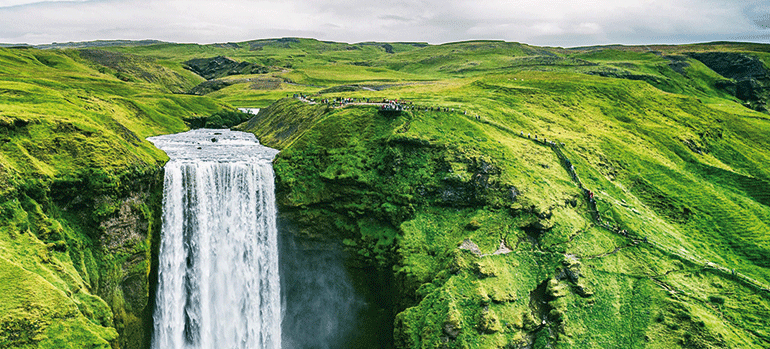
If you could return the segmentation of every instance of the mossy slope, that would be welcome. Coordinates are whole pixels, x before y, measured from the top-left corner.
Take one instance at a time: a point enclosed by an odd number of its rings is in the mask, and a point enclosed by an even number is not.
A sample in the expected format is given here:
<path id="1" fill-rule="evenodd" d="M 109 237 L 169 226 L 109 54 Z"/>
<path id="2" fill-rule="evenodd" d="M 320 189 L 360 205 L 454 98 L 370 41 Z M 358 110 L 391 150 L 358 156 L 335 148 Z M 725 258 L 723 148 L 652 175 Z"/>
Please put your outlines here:
<path id="1" fill-rule="evenodd" d="M 718 90 L 708 81 L 715 74 L 695 61 L 678 76 L 647 72 L 663 83 L 658 86 L 644 81 L 531 69 L 453 79 L 430 85 L 409 85 L 378 92 L 347 92 L 347 96 L 363 98 L 385 95 L 412 100 L 421 107 L 393 116 L 365 106 L 323 110 L 292 100 L 281 101 L 245 125 L 268 145 L 282 149 L 275 163 L 280 205 L 285 213 L 304 226 L 307 237 L 329 236 L 341 239 L 364 260 L 394 270 L 397 286 L 394 345 L 400 348 L 423 347 L 493 348 L 526 346 L 599 347 L 762 347 L 770 343 L 764 317 L 770 310 L 766 223 L 770 215 L 767 199 L 767 116 L 741 108 L 734 98 Z M 560 142 L 584 186 L 596 193 L 600 226 L 583 192 L 543 137 Z M 619 51 L 617 59 L 669 69 L 669 60 Z M 425 111 L 437 105 L 453 111 Z"/>
<path id="2" fill-rule="evenodd" d="M 147 136 L 184 130 L 183 118 L 209 114 L 222 108 L 221 104 L 206 98 L 165 94 L 164 75 L 155 81 L 146 70 L 142 80 L 122 79 L 111 70 L 99 68 L 76 51 L 43 51 L 31 49 L 0 49 L 0 218 L 0 348 L 142 348 L 147 346 L 151 324 L 152 259 L 157 245 L 162 188 L 162 168 L 166 156 L 145 140 Z M 131 56 L 124 68 L 149 60 Z"/>

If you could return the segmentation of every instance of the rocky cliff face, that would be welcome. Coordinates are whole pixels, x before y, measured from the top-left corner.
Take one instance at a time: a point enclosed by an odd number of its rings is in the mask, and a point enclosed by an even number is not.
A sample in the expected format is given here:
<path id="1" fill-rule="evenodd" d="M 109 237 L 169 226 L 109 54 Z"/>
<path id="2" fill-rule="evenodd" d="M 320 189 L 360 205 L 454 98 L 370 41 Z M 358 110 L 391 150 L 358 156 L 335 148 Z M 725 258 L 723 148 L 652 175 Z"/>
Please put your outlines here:
<path id="1" fill-rule="evenodd" d="M 144 177 L 136 178 L 132 183 L 132 189 L 117 197 L 117 210 L 99 223 L 100 234 L 98 251 L 104 258 L 103 281 L 98 285 L 97 293 L 100 297 L 108 301 L 115 315 L 115 326 L 119 333 L 119 343 L 121 348 L 147 348 L 151 338 L 152 314 L 154 308 L 155 286 L 157 282 L 157 256 L 160 238 L 162 203 L 163 171 L 159 170 Z"/>
<path id="2" fill-rule="evenodd" d="M 303 106 L 300 102 L 284 100 L 268 108 L 244 127 L 254 126 L 264 143 L 275 146 L 291 143 L 275 160 L 278 205 L 284 225 L 284 239 L 290 239 L 315 256 L 289 257 L 295 266 L 284 268 L 282 278 L 296 278 L 297 260 L 308 260 L 332 253 L 325 246 L 332 246 L 333 254 L 342 258 L 333 268 L 345 267 L 342 279 L 328 285 L 329 291 L 341 288 L 339 283 L 352 283 L 353 299 L 365 300 L 365 306 L 355 308 L 355 304 L 344 304 L 363 316 L 347 323 L 355 332 L 346 347 L 363 348 L 372 346 L 408 348 L 418 345 L 402 337 L 419 330 L 419 321 L 397 314 L 418 305 L 429 290 L 423 285 L 432 280 L 440 270 L 446 275 L 456 252 L 441 242 L 459 226 L 461 232 L 479 238 L 487 249 L 488 241 L 504 252 L 509 251 L 496 231 L 490 231 L 490 220 L 509 219 L 508 208 L 512 206 L 518 224 L 537 234 L 548 226 L 545 209 L 531 206 L 520 198 L 516 188 L 500 180 L 501 168 L 486 157 L 451 145 L 420 138 L 402 118 L 393 119 L 383 114 L 373 114 L 371 109 L 352 109 L 328 112 L 325 122 L 303 129 L 301 125 L 317 118 L 322 109 L 316 106 Z M 334 259 L 326 258 L 309 264 L 321 269 L 314 276 L 324 281 Z M 301 321 L 311 322 L 335 316 L 333 311 L 324 315 L 308 312 Z M 271 125 L 287 118 L 300 120 L 287 129 L 279 126 L 261 128 L 256 125 Z M 489 313 L 487 332 L 497 328 L 494 312 Z M 407 316 L 424 317 L 425 309 L 411 310 Z M 492 208 L 494 218 L 471 218 L 490 214 L 481 207 Z M 461 329 L 453 327 L 447 331 L 457 337 Z M 469 267 L 454 265 L 455 272 L 465 271 Z M 298 281 L 283 281 L 290 284 L 314 279 L 299 277 Z M 285 247 L 282 258 L 296 250 Z M 297 323 L 298 316 L 289 316 L 288 320 Z"/>
<path id="3" fill-rule="evenodd" d="M 755 110 L 767 113 L 769 108 L 767 106 L 770 101 L 770 71 L 761 60 L 753 56 L 747 54 L 734 52 L 706 52 L 704 53 L 691 53 L 690 56 L 700 61 L 717 73 L 733 81 L 721 82 L 718 87 L 724 89 L 743 101 L 745 106 Z"/>
<path id="4" fill-rule="evenodd" d="M 218 56 L 211 58 L 204 58 L 188 60 L 185 63 L 186 68 L 208 80 L 232 75 L 249 74 L 262 74 L 268 72 L 267 68 L 257 64 L 246 62 L 239 62 L 224 56 Z"/>
<path id="5" fill-rule="evenodd" d="M 0 245 L 4 247 L 0 260 L 7 272 L 0 273 L 0 285 L 14 287 L 19 285 L 18 279 L 24 279 L 29 292 L 17 289 L 3 293 L 0 320 L 0 347 L 10 348 L 31 346 L 69 348 L 93 347 L 98 348 L 145 348 L 149 345 L 157 267 L 157 245 L 159 236 L 162 195 L 162 168 L 127 173 L 113 178 L 96 173 L 85 174 L 78 178 L 47 183 L 27 183 L 11 193 L 1 204 L 3 216 L 14 216 L 0 227 Z"/>

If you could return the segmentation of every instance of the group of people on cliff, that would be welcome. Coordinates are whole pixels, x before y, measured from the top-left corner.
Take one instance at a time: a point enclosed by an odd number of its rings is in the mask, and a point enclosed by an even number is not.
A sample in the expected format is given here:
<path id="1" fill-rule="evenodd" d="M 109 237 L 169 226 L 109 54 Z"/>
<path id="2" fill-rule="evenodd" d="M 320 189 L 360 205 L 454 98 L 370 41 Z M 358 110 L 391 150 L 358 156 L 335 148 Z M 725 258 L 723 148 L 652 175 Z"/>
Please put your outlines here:
<path id="1" fill-rule="evenodd" d="M 318 103 L 331 105 L 337 107 L 344 107 L 350 104 L 372 104 L 379 105 L 380 110 L 396 110 L 400 111 L 407 110 L 420 110 L 428 112 L 455 112 L 455 108 L 436 106 L 420 106 L 416 105 L 411 101 L 385 98 L 381 99 L 340 97 L 336 97 L 334 98 L 324 98 L 319 100 Z M 308 102 L 315 103 L 316 101 L 303 94 L 294 94 L 294 98 Z M 479 120 L 482 118 L 478 115 L 474 115 L 475 119 Z M 464 111 L 463 114 L 468 115 L 468 111 Z"/>

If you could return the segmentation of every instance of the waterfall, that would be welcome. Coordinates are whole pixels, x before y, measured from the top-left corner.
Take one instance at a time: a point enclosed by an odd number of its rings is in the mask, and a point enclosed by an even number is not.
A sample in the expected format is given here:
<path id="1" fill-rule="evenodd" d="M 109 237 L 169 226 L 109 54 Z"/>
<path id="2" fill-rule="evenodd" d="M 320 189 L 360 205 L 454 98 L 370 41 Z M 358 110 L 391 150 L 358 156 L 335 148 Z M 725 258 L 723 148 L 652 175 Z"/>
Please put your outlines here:
<path id="1" fill-rule="evenodd" d="M 152 343 L 152 349 L 235 349 L 281 348 L 281 330 L 280 287 L 273 175 L 271 161 L 278 151 L 260 145 L 253 134 L 223 130 L 200 129 L 178 134 L 147 138 L 171 158 L 165 167 L 162 234 L 159 255 L 159 273 Z"/>

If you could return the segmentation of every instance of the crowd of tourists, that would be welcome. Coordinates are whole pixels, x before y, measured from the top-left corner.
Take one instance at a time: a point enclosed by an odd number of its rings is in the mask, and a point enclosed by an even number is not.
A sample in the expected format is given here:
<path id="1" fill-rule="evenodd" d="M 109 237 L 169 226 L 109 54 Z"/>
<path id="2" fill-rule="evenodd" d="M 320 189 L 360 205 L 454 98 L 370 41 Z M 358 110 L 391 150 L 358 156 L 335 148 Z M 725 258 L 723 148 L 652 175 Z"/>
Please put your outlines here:
<path id="1" fill-rule="evenodd" d="M 345 107 L 349 105 L 372 105 L 379 106 L 381 110 L 391 110 L 400 111 L 413 110 L 431 112 L 438 112 L 455 113 L 455 108 L 436 106 L 425 106 L 415 105 L 413 101 L 403 100 L 382 98 L 384 99 L 342 97 L 324 98 L 317 101 L 304 94 L 294 94 L 294 98 L 301 100 L 305 102 L 315 104 L 315 103 L 326 104 L 335 107 Z M 480 120 L 482 116 L 474 115 L 475 119 Z M 463 111 L 463 115 L 468 115 L 468 111 Z"/>

